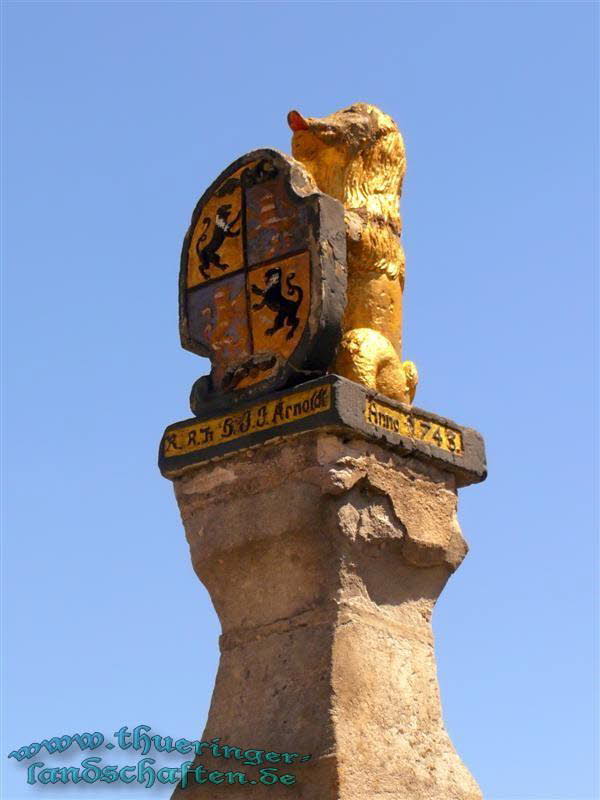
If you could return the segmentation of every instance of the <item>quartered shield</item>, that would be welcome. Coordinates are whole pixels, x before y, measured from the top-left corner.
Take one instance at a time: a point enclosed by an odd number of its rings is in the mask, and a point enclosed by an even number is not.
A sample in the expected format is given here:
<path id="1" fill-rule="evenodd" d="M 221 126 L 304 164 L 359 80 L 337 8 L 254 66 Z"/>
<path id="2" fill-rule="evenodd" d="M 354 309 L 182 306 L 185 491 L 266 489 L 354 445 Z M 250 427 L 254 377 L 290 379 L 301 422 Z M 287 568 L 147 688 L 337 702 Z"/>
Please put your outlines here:
<path id="1" fill-rule="evenodd" d="M 192 411 L 198 415 L 214 405 L 227 404 L 323 375 L 331 364 L 341 335 L 341 320 L 345 305 L 346 277 L 344 211 L 341 202 L 319 192 L 308 174 L 297 161 L 275 150 L 266 149 L 249 152 L 226 169 L 203 195 L 195 209 L 183 246 L 180 279 L 180 331 L 183 348 L 211 359 L 211 374 L 196 382 L 192 395 Z"/>

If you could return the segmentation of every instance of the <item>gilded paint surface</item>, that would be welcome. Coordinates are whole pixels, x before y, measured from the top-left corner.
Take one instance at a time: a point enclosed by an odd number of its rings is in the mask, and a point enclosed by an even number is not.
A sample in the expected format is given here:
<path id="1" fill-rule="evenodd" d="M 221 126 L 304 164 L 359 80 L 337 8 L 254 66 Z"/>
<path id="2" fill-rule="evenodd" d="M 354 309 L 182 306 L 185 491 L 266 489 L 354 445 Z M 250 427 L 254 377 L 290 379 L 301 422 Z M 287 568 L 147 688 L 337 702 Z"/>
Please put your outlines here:
<path id="1" fill-rule="evenodd" d="M 348 279 L 347 304 L 343 322 L 343 338 L 331 371 L 404 403 L 412 403 L 418 380 L 417 369 L 411 361 L 402 361 L 402 301 L 404 282 L 405 259 L 400 237 L 402 226 L 398 203 L 406 166 L 405 150 L 401 134 L 391 118 L 373 105 L 358 103 L 323 118 L 304 117 L 297 111 L 289 112 L 288 121 L 293 131 L 292 150 L 294 157 L 306 166 L 321 191 L 341 201 L 345 207 Z"/>
<path id="2" fill-rule="evenodd" d="M 412 412 L 408 413 L 395 408 L 376 400 L 367 400 L 364 412 L 365 420 L 377 428 L 389 431 L 421 441 L 457 455 L 463 455 L 463 444 L 461 432 L 451 428 L 422 417 Z"/>
<path id="3" fill-rule="evenodd" d="M 200 421 L 191 425 L 168 431 L 163 440 L 163 457 L 178 456 L 222 444 L 256 432 L 272 429 L 284 424 L 309 417 L 329 409 L 331 405 L 331 386 L 327 385 L 308 390 L 292 393 L 282 398 L 271 400 L 234 413 Z"/>

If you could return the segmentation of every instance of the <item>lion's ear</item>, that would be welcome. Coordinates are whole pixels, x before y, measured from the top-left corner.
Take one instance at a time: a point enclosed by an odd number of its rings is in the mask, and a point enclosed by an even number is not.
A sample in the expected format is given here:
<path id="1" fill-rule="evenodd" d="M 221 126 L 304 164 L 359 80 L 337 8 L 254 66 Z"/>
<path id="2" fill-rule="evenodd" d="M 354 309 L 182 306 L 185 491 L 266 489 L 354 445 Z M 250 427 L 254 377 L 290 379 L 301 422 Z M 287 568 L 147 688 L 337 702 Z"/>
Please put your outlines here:
<path id="1" fill-rule="evenodd" d="M 304 117 L 296 110 L 291 110 L 287 116 L 287 121 L 290 129 L 294 132 L 310 129 L 308 123 Z"/>

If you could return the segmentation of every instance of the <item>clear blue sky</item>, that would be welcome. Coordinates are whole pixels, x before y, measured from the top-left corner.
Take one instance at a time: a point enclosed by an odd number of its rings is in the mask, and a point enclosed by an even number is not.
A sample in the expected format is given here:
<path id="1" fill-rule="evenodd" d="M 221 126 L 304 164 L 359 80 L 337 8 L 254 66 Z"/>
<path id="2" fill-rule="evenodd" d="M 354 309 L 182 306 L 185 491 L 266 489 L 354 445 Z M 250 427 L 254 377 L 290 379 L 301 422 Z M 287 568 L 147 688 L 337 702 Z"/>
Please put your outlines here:
<path id="1" fill-rule="evenodd" d="M 234 158 L 260 145 L 290 150 L 285 114 L 292 106 L 316 117 L 359 100 L 378 104 L 398 121 L 407 142 L 408 171 L 402 204 L 407 258 L 405 353 L 420 366 L 418 405 L 479 429 L 488 443 L 489 479 L 460 493 L 460 519 L 472 551 L 443 594 L 433 619 L 446 727 L 487 798 L 580 800 L 595 797 L 594 579 L 597 560 L 592 502 L 595 446 L 594 259 L 597 167 L 597 5 L 590 3 L 281 3 L 6 2 L 3 9 L 4 319 L 4 740 L 4 798 L 167 797 L 171 789 L 26 787 L 24 767 L 5 757 L 12 748 L 49 736 L 85 730 L 110 734 L 123 725 L 150 724 L 155 732 L 193 738 L 202 733 L 217 663 L 219 625 L 207 594 L 193 573 L 172 490 L 155 466 L 158 441 L 166 424 L 189 416 L 187 392 L 207 363 L 178 347 L 177 276 L 181 242 L 194 204 L 208 183 Z"/>

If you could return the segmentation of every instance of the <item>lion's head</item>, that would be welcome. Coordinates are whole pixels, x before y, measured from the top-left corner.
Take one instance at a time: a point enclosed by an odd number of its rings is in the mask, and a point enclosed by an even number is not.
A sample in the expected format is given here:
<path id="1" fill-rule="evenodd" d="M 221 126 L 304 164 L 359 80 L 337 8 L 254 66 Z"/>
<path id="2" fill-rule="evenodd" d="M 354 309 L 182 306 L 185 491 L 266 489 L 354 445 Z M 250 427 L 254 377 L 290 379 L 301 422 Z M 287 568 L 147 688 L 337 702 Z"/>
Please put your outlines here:
<path id="1" fill-rule="evenodd" d="M 374 106 L 362 103 L 358 103 L 322 118 L 305 118 L 297 111 L 289 111 L 288 123 L 293 132 L 292 153 L 312 174 L 320 190 L 340 200 L 347 209 L 363 209 L 395 225 L 399 223 L 398 201 L 405 171 L 405 152 L 402 138 L 392 118 Z"/>

